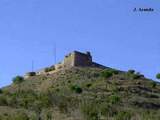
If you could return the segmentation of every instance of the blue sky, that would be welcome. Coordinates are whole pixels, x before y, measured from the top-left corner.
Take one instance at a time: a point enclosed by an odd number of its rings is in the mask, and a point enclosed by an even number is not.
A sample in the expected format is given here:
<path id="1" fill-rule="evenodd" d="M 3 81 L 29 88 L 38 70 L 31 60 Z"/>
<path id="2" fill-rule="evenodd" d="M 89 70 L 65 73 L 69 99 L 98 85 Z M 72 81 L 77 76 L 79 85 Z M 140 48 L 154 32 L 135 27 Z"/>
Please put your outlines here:
<path id="1" fill-rule="evenodd" d="M 31 70 L 31 61 L 34 60 L 35 65 L 34 69 L 38 69 L 54 64 L 54 45 L 56 42 L 57 50 L 57 61 L 62 60 L 64 55 L 74 50 L 87 51 L 91 51 L 94 61 L 112 67 L 123 70 L 134 69 L 142 73 L 149 78 L 155 79 L 155 74 L 160 72 L 160 5 L 159 1 L 153 0 L 87 0 L 1 0 L 0 3 L 0 76 L 0 87 L 8 85 L 12 82 L 12 78 L 17 75 L 22 75 Z M 139 8 L 153 8 L 155 12 L 133 12 L 134 7 Z"/>

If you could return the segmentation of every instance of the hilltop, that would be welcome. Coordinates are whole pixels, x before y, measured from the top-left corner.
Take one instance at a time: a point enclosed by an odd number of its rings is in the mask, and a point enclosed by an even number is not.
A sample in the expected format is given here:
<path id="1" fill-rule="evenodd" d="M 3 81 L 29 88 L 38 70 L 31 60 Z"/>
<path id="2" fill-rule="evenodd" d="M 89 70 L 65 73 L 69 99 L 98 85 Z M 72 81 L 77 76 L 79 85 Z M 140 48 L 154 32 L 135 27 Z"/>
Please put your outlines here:
<path id="1" fill-rule="evenodd" d="M 25 78 L 22 77 L 19 82 L 15 81 L 11 85 L 4 88 L 0 90 L 0 120 L 159 120 L 160 116 L 160 85 L 146 78 L 141 74 L 133 70 L 126 71 L 122 71 L 110 68 L 97 64 L 94 66 L 88 63 L 83 66 L 78 65 L 78 66 L 65 67 L 61 69 L 54 71 L 53 66 L 44 71 L 40 74 L 31 74 Z"/>

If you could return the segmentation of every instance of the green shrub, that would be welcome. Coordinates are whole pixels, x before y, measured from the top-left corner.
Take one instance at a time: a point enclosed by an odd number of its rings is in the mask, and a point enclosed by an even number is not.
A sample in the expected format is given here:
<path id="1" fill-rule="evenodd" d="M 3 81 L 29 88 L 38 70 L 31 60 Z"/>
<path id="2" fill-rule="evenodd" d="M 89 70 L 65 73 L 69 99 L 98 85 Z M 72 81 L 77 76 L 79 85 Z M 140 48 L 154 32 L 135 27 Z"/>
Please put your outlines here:
<path id="1" fill-rule="evenodd" d="M 1 90 L 0 88 L 0 94 L 4 93 L 3 92 L 2 88 Z"/>
<path id="2" fill-rule="evenodd" d="M 132 79 L 137 79 L 142 78 L 145 76 L 143 75 L 138 72 L 135 74 L 134 73 L 132 77 L 134 78 Z"/>
<path id="3" fill-rule="evenodd" d="M 115 120 L 130 120 L 131 118 L 131 114 L 129 112 L 125 111 L 120 111 L 120 113 L 119 111 L 115 117 Z"/>
<path id="4" fill-rule="evenodd" d="M 55 70 L 55 68 L 53 67 L 47 67 L 46 69 L 45 67 L 45 72 L 49 72 Z"/>
<path id="5" fill-rule="evenodd" d="M 109 97 L 109 101 L 111 104 L 115 104 L 119 102 L 120 101 L 120 97 L 116 95 L 112 95 L 110 96 Z"/>
<path id="6" fill-rule="evenodd" d="M 2 106 L 5 105 L 3 106 L 7 105 L 7 101 L 5 96 L 0 96 L 0 106 Z"/>
<path id="7" fill-rule="evenodd" d="M 98 73 L 93 73 L 94 78 L 95 77 L 99 77 L 100 74 Z"/>
<path id="8" fill-rule="evenodd" d="M 36 72 L 28 72 L 27 75 L 30 76 L 35 76 L 36 74 Z"/>
<path id="9" fill-rule="evenodd" d="M 13 117 L 14 120 L 29 120 L 29 118 L 26 113 L 22 111 L 18 111 Z"/>
<path id="10" fill-rule="evenodd" d="M 76 92 L 77 93 L 82 93 L 82 88 L 77 85 L 73 85 L 72 87 L 71 85 L 71 90 Z"/>
<path id="11" fill-rule="evenodd" d="M 134 74 L 133 77 L 133 79 L 139 79 L 141 76 L 137 74 Z"/>
<path id="12" fill-rule="evenodd" d="M 91 85 L 93 84 L 90 83 L 86 84 L 87 89 L 88 88 L 92 86 Z"/>
<path id="13" fill-rule="evenodd" d="M 105 70 L 101 72 L 101 76 L 105 78 L 108 78 L 112 76 L 114 74 L 112 72 L 108 70 Z"/>
<path id="14" fill-rule="evenodd" d="M 44 120 L 52 120 L 53 118 L 52 113 L 53 115 L 53 111 L 49 109 L 44 109 L 41 113 L 41 119 Z"/>
<path id="15" fill-rule="evenodd" d="M 132 78 L 135 79 L 144 78 L 144 75 L 140 73 L 139 72 L 135 73 L 135 70 L 128 70 L 127 75 L 126 73 L 127 76 Z"/>
<path id="16" fill-rule="evenodd" d="M 160 74 L 159 72 L 156 76 L 157 79 L 160 79 Z"/>
<path id="17" fill-rule="evenodd" d="M 10 91 L 5 89 L 6 90 L 2 89 L 4 90 L 2 91 L 4 95 L 10 95 L 11 94 Z"/>
<path id="18" fill-rule="evenodd" d="M 112 69 L 106 69 L 102 71 L 101 74 L 102 77 L 107 78 L 111 77 L 113 74 L 118 74 L 120 72 L 118 70 Z"/>
<path id="19" fill-rule="evenodd" d="M 18 84 L 23 82 L 24 80 L 25 79 L 21 76 L 15 76 L 17 77 L 13 78 L 13 83 Z"/>
<path id="20" fill-rule="evenodd" d="M 41 107 L 47 107 L 51 105 L 52 103 L 51 99 L 49 98 L 51 97 L 45 94 L 40 94 L 38 97 L 38 99 L 41 103 Z"/>
<path id="21" fill-rule="evenodd" d="M 83 101 L 80 106 L 80 109 L 82 113 L 86 119 L 87 120 L 99 120 L 99 111 L 100 111 L 98 106 L 96 102 L 94 101 L 84 101 L 86 102 Z"/>
<path id="22" fill-rule="evenodd" d="M 109 71 L 113 74 L 118 74 L 120 72 L 118 70 L 112 69 Z"/>
<path id="23" fill-rule="evenodd" d="M 129 70 L 128 69 L 128 73 L 133 74 L 135 73 L 135 70 L 131 70 L 133 69 Z"/>
<path id="24" fill-rule="evenodd" d="M 155 88 L 157 84 L 155 84 L 157 83 L 153 81 L 150 83 L 152 88 Z"/>
<path id="25" fill-rule="evenodd" d="M 15 96 L 9 96 L 11 97 L 7 97 L 6 102 L 7 100 L 7 105 L 10 106 L 17 106 L 17 100 Z"/>

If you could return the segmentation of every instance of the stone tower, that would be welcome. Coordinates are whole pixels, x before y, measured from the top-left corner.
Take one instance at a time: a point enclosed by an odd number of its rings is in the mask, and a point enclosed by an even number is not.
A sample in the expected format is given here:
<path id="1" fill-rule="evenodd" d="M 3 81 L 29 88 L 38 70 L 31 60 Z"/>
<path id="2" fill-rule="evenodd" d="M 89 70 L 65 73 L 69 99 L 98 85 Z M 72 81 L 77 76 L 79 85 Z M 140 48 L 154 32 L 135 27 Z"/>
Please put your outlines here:
<path id="1" fill-rule="evenodd" d="M 90 52 L 87 51 L 86 53 L 82 53 L 77 51 L 73 51 L 73 52 L 68 54 L 68 55 L 65 56 L 64 60 L 60 63 L 56 65 L 55 66 L 56 69 L 63 68 L 65 68 L 77 66 L 83 66 L 83 67 L 87 66 L 91 66 L 92 64 L 92 57 L 90 53 Z"/>

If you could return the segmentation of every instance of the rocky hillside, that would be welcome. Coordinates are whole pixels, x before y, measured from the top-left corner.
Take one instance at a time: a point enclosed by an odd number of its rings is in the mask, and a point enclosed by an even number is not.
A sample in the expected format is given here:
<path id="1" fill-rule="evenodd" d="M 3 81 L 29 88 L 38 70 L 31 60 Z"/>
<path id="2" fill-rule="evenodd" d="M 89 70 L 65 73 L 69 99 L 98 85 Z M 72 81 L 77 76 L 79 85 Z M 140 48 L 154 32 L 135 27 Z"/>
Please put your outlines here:
<path id="1" fill-rule="evenodd" d="M 0 89 L 0 120 L 160 120 L 160 85 L 146 78 L 142 75 L 140 73 L 136 73 L 134 70 L 130 70 L 127 72 L 120 71 L 112 69 L 105 69 L 86 67 L 83 68 L 79 67 L 74 67 L 74 68 L 63 70 L 50 75 L 39 75 L 37 76 L 33 75 L 27 79 L 19 78 L 19 80 L 14 80 L 14 83 L 4 88 Z"/>

